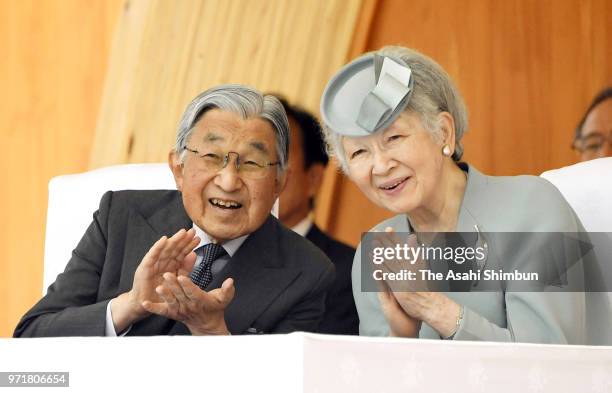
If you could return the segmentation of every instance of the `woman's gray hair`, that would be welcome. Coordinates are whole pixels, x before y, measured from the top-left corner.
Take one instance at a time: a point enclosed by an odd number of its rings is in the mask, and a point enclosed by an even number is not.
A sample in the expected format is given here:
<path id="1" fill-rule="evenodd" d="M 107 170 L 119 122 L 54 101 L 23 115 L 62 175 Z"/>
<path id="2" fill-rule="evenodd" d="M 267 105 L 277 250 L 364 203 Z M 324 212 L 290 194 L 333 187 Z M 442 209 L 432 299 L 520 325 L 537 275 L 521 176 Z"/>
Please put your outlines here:
<path id="1" fill-rule="evenodd" d="M 463 145 L 461 140 L 468 127 L 468 114 L 462 97 L 450 77 L 442 67 L 432 59 L 415 50 L 397 46 L 386 46 L 375 52 L 380 55 L 401 58 L 411 69 L 414 80 L 413 91 L 408 104 L 405 110 L 418 114 L 425 128 L 437 138 L 441 137 L 440 130 L 437 124 L 437 115 L 442 112 L 448 112 L 453 117 L 455 125 L 455 150 L 452 156 L 453 160 L 459 161 L 463 154 Z M 343 171 L 347 173 L 347 162 L 342 143 L 343 136 L 335 133 L 326 126 L 324 128 L 328 151 L 337 158 Z"/>
<path id="2" fill-rule="evenodd" d="M 233 84 L 227 84 L 215 87 L 205 91 L 192 100 L 181 117 L 176 138 L 175 149 L 182 163 L 185 157 L 187 144 L 195 125 L 206 111 L 215 108 L 233 113 L 245 120 L 258 117 L 269 121 L 275 130 L 276 147 L 278 156 L 279 166 L 283 172 L 287 166 L 289 142 L 289 129 L 288 118 L 282 105 L 278 99 L 271 95 L 264 95 L 255 89 L 245 86 Z"/>

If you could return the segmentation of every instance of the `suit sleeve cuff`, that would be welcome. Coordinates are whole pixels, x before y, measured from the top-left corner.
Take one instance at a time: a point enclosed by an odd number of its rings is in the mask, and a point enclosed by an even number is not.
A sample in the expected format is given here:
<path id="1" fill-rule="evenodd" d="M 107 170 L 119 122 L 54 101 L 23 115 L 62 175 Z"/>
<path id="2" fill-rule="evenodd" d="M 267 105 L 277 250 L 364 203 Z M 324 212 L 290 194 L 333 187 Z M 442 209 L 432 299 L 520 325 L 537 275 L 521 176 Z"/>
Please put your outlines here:
<path id="1" fill-rule="evenodd" d="M 464 316 L 452 340 L 490 341 L 503 342 L 513 341 L 511 335 L 510 330 L 506 328 L 502 328 L 492 323 L 482 316 L 470 309 L 466 307 L 464 309 Z"/>
<path id="2" fill-rule="evenodd" d="M 466 307 L 462 305 L 463 309 L 462 314 L 457 329 L 453 335 L 447 339 L 452 340 L 473 340 L 476 338 L 474 334 L 472 334 L 468 331 L 470 323 L 469 320 L 480 317 L 477 315 L 475 315 L 473 311 Z"/>

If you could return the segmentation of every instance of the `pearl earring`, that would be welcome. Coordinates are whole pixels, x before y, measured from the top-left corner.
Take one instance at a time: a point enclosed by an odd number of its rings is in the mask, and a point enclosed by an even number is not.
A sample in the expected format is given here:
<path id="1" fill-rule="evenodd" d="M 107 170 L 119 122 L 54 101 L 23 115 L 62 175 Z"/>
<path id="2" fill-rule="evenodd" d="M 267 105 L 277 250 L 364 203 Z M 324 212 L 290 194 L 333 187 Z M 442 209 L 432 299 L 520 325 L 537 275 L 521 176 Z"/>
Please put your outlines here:
<path id="1" fill-rule="evenodd" d="M 445 145 L 442 150 L 443 155 L 448 157 L 449 156 L 451 155 L 451 150 L 449 145 Z"/>

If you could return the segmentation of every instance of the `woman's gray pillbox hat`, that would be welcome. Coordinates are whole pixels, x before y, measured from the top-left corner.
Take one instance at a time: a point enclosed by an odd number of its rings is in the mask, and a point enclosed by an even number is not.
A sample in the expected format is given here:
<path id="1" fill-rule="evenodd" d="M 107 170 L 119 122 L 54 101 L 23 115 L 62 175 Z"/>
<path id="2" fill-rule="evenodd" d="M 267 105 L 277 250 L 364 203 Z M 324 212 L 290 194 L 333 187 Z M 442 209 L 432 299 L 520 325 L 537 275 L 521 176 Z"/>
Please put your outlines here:
<path id="1" fill-rule="evenodd" d="M 326 126 L 334 133 L 349 136 L 366 136 L 385 129 L 392 124 L 406 107 L 409 101 L 413 88 L 413 80 L 409 66 L 402 59 L 370 53 L 358 58 L 343 67 L 330 81 L 324 91 L 321 101 L 321 115 Z"/>

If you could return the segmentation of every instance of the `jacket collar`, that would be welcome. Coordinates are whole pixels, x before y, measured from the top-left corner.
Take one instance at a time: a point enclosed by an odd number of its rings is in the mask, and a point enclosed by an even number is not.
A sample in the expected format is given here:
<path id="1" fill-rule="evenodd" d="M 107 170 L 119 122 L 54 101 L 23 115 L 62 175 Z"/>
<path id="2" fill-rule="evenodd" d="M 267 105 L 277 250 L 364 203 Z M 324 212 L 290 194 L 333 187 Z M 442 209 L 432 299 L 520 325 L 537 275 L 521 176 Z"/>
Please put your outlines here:
<path id="1" fill-rule="evenodd" d="M 482 231 L 486 229 L 478 222 L 476 213 L 483 207 L 478 205 L 482 203 L 481 195 L 485 192 L 489 182 L 488 176 L 483 174 L 475 168 L 465 163 L 458 163 L 459 167 L 467 173 L 467 182 L 460 208 L 457 226 L 457 232 L 467 232 Z M 392 227 L 399 232 L 411 232 L 412 229 L 405 214 L 400 214 L 392 218 L 384 224 Z M 379 230 L 384 230 L 384 228 L 379 228 Z"/>
<path id="2" fill-rule="evenodd" d="M 478 221 L 476 213 L 483 207 L 478 205 L 482 203 L 482 196 L 486 191 L 488 183 L 488 177 L 480 172 L 475 168 L 465 163 L 459 163 L 460 168 L 467 173 L 467 181 L 462 202 L 460 207 L 457 225 L 457 232 L 468 232 L 481 231 L 485 230 Z"/>
<path id="3" fill-rule="evenodd" d="M 157 209 L 149 217 L 145 217 L 136 207 L 132 207 L 129 211 L 128 223 L 126 233 L 126 240 L 131 243 L 125 245 L 124 266 L 125 271 L 134 272 L 152 245 L 163 236 L 171 236 L 182 228 L 187 229 L 191 228 L 192 224 L 191 220 L 187 215 L 182 203 L 182 198 L 180 193 L 177 192 L 171 196 L 169 201 L 163 204 Z M 120 284 L 120 291 L 125 292 L 131 289 L 133 282 L 133 274 L 128 275 L 122 275 L 122 280 Z"/>
<path id="4" fill-rule="evenodd" d="M 249 236 L 227 265 L 211 282 L 209 289 L 220 287 L 224 280 L 228 278 L 233 278 L 236 291 L 236 295 L 226 310 L 225 316 L 228 327 L 233 334 L 240 334 L 246 331 L 260 314 L 295 280 L 300 273 L 299 269 L 286 266 L 285 259 L 278 240 L 281 227 L 276 218 L 270 215 L 264 224 Z"/>

